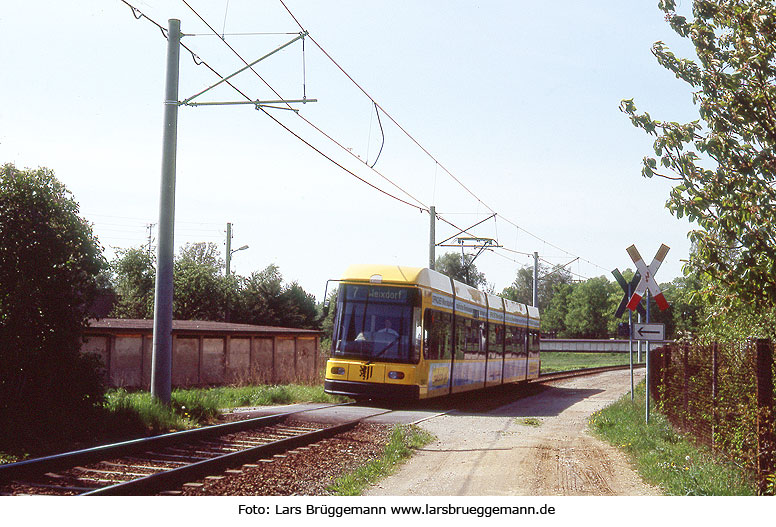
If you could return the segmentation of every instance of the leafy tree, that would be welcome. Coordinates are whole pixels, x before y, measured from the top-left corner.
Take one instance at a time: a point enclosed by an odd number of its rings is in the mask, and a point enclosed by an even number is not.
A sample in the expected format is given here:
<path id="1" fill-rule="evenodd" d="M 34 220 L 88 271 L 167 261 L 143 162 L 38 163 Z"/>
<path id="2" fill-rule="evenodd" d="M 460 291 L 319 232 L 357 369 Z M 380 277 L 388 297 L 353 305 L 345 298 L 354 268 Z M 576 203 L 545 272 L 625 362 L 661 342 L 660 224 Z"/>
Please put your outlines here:
<path id="1" fill-rule="evenodd" d="M 632 100 L 622 101 L 621 109 L 630 116 L 632 123 L 655 137 L 654 150 L 657 157 L 645 157 L 642 174 L 647 177 L 659 176 L 677 181 L 666 206 L 678 217 L 687 216 L 699 226 L 689 234 L 697 249 L 690 262 L 691 268 L 712 278 L 715 293 L 730 293 L 730 299 L 769 309 L 776 299 L 776 189 L 773 182 L 776 168 L 776 5 L 770 0 L 694 0 L 691 20 L 677 13 L 675 0 L 660 0 L 659 6 L 673 30 L 694 44 L 697 60 L 677 58 L 662 41 L 654 44 L 653 53 L 661 64 L 690 86 L 700 119 L 687 123 L 657 121 L 647 113 L 639 114 Z"/>
<path id="2" fill-rule="evenodd" d="M 20 170 L 6 163 L 0 171 L 0 332 L 0 443 L 33 441 L 40 437 L 55 440 L 68 432 L 100 403 L 103 389 L 95 357 L 81 355 L 82 332 L 90 315 L 89 309 L 100 288 L 97 278 L 106 265 L 101 256 L 101 248 L 88 223 L 79 216 L 79 206 L 50 169 Z"/>
<path id="3" fill-rule="evenodd" d="M 568 299 L 568 309 L 565 319 L 567 330 L 567 336 L 575 338 L 608 338 L 608 326 L 607 322 L 617 306 L 612 303 L 613 284 L 601 276 L 575 285 Z"/>
<path id="4" fill-rule="evenodd" d="M 338 291 L 336 289 L 328 294 L 328 302 L 324 304 L 321 304 L 320 309 L 321 314 L 320 318 L 321 322 L 321 330 L 323 333 L 322 341 L 326 341 L 330 344 L 333 336 L 333 327 L 338 295 Z M 322 342 L 322 349 L 327 352 L 329 347 L 325 347 Z"/>
<path id="5" fill-rule="evenodd" d="M 308 293 L 295 281 L 285 287 L 282 296 L 282 302 L 285 307 L 283 315 L 280 322 L 281 326 L 288 327 L 314 329 L 318 329 L 318 312 L 314 296 Z"/>
<path id="6" fill-rule="evenodd" d="M 575 285 L 570 283 L 557 283 L 553 288 L 553 293 L 544 311 L 540 311 L 541 319 L 541 329 L 543 334 L 555 335 L 561 337 L 566 336 L 566 317 L 568 313 L 569 300 Z"/>
<path id="7" fill-rule="evenodd" d="M 544 264 L 540 264 L 538 271 L 539 278 L 537 291 L 538 295 L 538 305 L 540 312 L 544 313 L 548 306 L 558 287 L 563 284 L 570 284 L 572 280 L 569 272 L 561 267 L 550 268 Z M 530 305 L 533 303 L 533 268 L 524 267 L 518 270 L 515 280 L 512 284 L 503 290 L 502 295 L 514 301 Z"/>
<path id="8" fill-rule="evenodd" d="M 238 306 L 233 315 L 233 320 L 245 323 L 260 325 L 315 329 L 319 327 L 318 312 L 314 296 L 305 292 L 303 288 L 296 282 L 289 284 L 284 284 L 282 275 L 277 265 L 271 264 L 263 270 L 252 273 L 249 277 L 242 280 L 242 287 L 238 294 Z"/>
<path id="9" fill-rule="evenodd" d="M 242 284 L 238 302 L 239 306 L 238 313 L 234 315 L 234 320 L 243 323 L 259 325 L 273 325 L 282 315 L 282 308 L 280 300 L 283 290 L 282 276 L 276 264 L 271 264 L 261 271 L 255 271 L 248 277 L 242 280 Z"/>
<path id="10" fill-rule="evenodd" d="M 211 320 L 215 321 L 224 320 L 226 311 L 227 291 L 227 282 L 222 274 L 225 266 L 216 243 L 200 243 L 184 245 L 174 263 L 174 291 L 173 308 L 174 318 L 185 320 Z"/>
<path id="11" fill-rule="evenodd" d="M 518 270 L 516 277 L 513 283 L 502 291 L 501 296 L 522 304 L 532 305 L 533 301 L 533 269 L 525 267 Z"/>
<path id="12" fill-rule="evenodd" d="M 154 309 L 155 279 L 154 257 L 147 251 L 141 248 L 131 248 L 125 250 L 121 250 L 111 264 L 115 292 L 118 296 L 118 300 L 113 309 L 111 316 L 119 318 L 132 318 L 145 319 L 152 318 Z"/>
<path id="13" fill-rule="evenodd" d="M 435 265 L 436 271 L 476 288 L 480 288 L 486 285 L 487 283 L 484 273 L 479 272 L 473 262 L 474 257 L 470 255 L 464 255 L 465 266 L 460 257 L 454 253 L 447 253 L 436 258 Z"/>

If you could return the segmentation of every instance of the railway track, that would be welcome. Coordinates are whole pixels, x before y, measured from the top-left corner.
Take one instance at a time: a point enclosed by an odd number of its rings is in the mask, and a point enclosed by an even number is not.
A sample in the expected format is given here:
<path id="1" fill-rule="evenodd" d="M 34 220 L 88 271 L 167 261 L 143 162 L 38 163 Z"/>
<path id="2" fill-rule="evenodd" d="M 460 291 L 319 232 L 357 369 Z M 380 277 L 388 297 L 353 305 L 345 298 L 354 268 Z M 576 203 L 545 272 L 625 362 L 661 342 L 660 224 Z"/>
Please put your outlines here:
<path id="1" fill-rule="evenodd" d="M 209 477 L 218 477 L 225 472 L 238 471 L 241 466 L 260 462 L 296 449 L 302 449 L 317 442 L 353 429 L 364 417 L 332 426 L 320 426 L 305 422 L 289 422 L 298 411 L 246 420 L 108 445 L 0 466 L 0 494 L 92 495 L 150 495 L 178 489 L 186 483 Z"/>
<path id="2" fill-rule="evenodd" d="M 630 365 L 621 365 L 617 366 L 609 366 L 578 369 L 540 374 L 538 378 L 531 382 L 545 382 L 580 376 L 619 370 L 625 370 L 630 368 Z M 633 369 L 645 368 L 644 364 L 634 364 Z"/>
<path id="3" fill-rule="evenodd" d="M 60 495 L 148 495 L 168 492 L 180 493 L 181 487 L 202 485 L 197 480 L 222 478 L 224 474 L 237 473 L 245 466 L 252 467 L 292 451 L 305 450 L 307 446 L 348 431 L 366 418 L 391 412 L 383 408 L 374 408 L 375 412 L 334 426 L 315 425 L 307 421 L 293 420 L 296 414 L 344 405 L 332 405 L 316 409 L 282 413 L 224 424 L 129 441 L 14 463 L 0 466 L 0 495 L 37 494 Z M 622 366 L 592 368 L 543 374 L 533 382 L 538 383 L 629 368 Z"/>

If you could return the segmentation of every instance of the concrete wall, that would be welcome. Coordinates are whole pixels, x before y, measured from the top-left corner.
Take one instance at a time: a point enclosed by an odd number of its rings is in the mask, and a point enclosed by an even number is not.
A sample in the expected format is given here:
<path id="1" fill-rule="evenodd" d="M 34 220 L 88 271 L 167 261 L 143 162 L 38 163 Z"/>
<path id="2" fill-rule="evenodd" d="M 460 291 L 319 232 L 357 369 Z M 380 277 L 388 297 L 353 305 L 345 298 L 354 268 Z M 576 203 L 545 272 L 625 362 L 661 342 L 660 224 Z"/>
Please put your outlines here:
<path id="1" fill-rule="evenodd" d="M 540 345 L 541 352 L 588 352 L 611 353 L 628 353 L 629 340 L 615 340 L 609 339 L 605 340 L 587 339 L 542 339 Z M 652 341 L 651 347 L 662 345 L 664 341 Z M 638 341 L 633 340 L 633 351 L 637 353 L 638 345 Z M 642 341 L 642 351 L 646 350 L 646 342 Z"/>
<path id="2" fill-rule="evenodd" d="M 320 357 L 318 337 L 298 336 L 245 336 L 175 335 L 173 339 L 172 366 L 172 386 L 179 387 L 217 385 L 311 382 L 319 380 L 319 369 L 324 360 Z M 81 352 L 99 355 L 105 367 L 105 380 L 110 386 L 148 389 L 150 385 L 151 369 L 152 337 L 148 334 L 92 335 L 86 337 Z"/>

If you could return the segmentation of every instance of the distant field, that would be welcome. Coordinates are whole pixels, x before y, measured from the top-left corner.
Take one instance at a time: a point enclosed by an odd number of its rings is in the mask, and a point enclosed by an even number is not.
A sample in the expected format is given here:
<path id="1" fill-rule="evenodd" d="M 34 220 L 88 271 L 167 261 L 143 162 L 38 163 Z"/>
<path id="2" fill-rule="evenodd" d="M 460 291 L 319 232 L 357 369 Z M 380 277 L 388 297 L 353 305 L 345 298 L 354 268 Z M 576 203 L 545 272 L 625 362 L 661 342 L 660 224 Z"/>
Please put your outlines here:
<path id="1" fill-rule="evenodd" d="M 622 365 L 628 365 L 630 356 L 626 353 L 592 353 L 570 352 L 541 352 L 541 372 L 545 373 L 595 367 Z M 636 363 L 637 356 L 634 352 L 634 363 Z M 646 356 L 642 353 L 642 359 Z"/>

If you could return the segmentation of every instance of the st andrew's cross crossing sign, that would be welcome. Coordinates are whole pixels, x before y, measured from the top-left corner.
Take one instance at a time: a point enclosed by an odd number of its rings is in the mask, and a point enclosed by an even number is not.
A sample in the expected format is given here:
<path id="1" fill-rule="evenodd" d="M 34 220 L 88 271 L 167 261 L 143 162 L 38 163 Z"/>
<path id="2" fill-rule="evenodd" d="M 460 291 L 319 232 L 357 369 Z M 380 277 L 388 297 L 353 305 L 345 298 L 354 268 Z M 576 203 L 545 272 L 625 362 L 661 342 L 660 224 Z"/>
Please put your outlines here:
<path id="1" fill-rule="evenodd" d="M 641 275 L 641 279 L 638 284 L 627 306 L 632 311 L 636 309 L 648 288 L 652 294 L 661 312 L 670 307 L 654 278 L 656 273 L 670 249 L 667 245 L 662 244 L 651 264 L 647 267 L 635 245 L 631 245 L 627 250 L 637 269 Z"/>
<path id="2" fill-rule="evenodd" d="M 620 318 L 625 311 L 631 295 L 633 291 L 635 291 L 636 287 L 640 280 L 641 276 L 639 272 L 636 272 L 630 284 L 626 281 L 618 269 L 616 267 L 612 272 L 616 280 L 624 292 L 619 306 L 616 311 L 615 318 Z M 639 301 L 637 307 L 638 311 L 644 316 L 646 316 L 646 311 Z"/>

